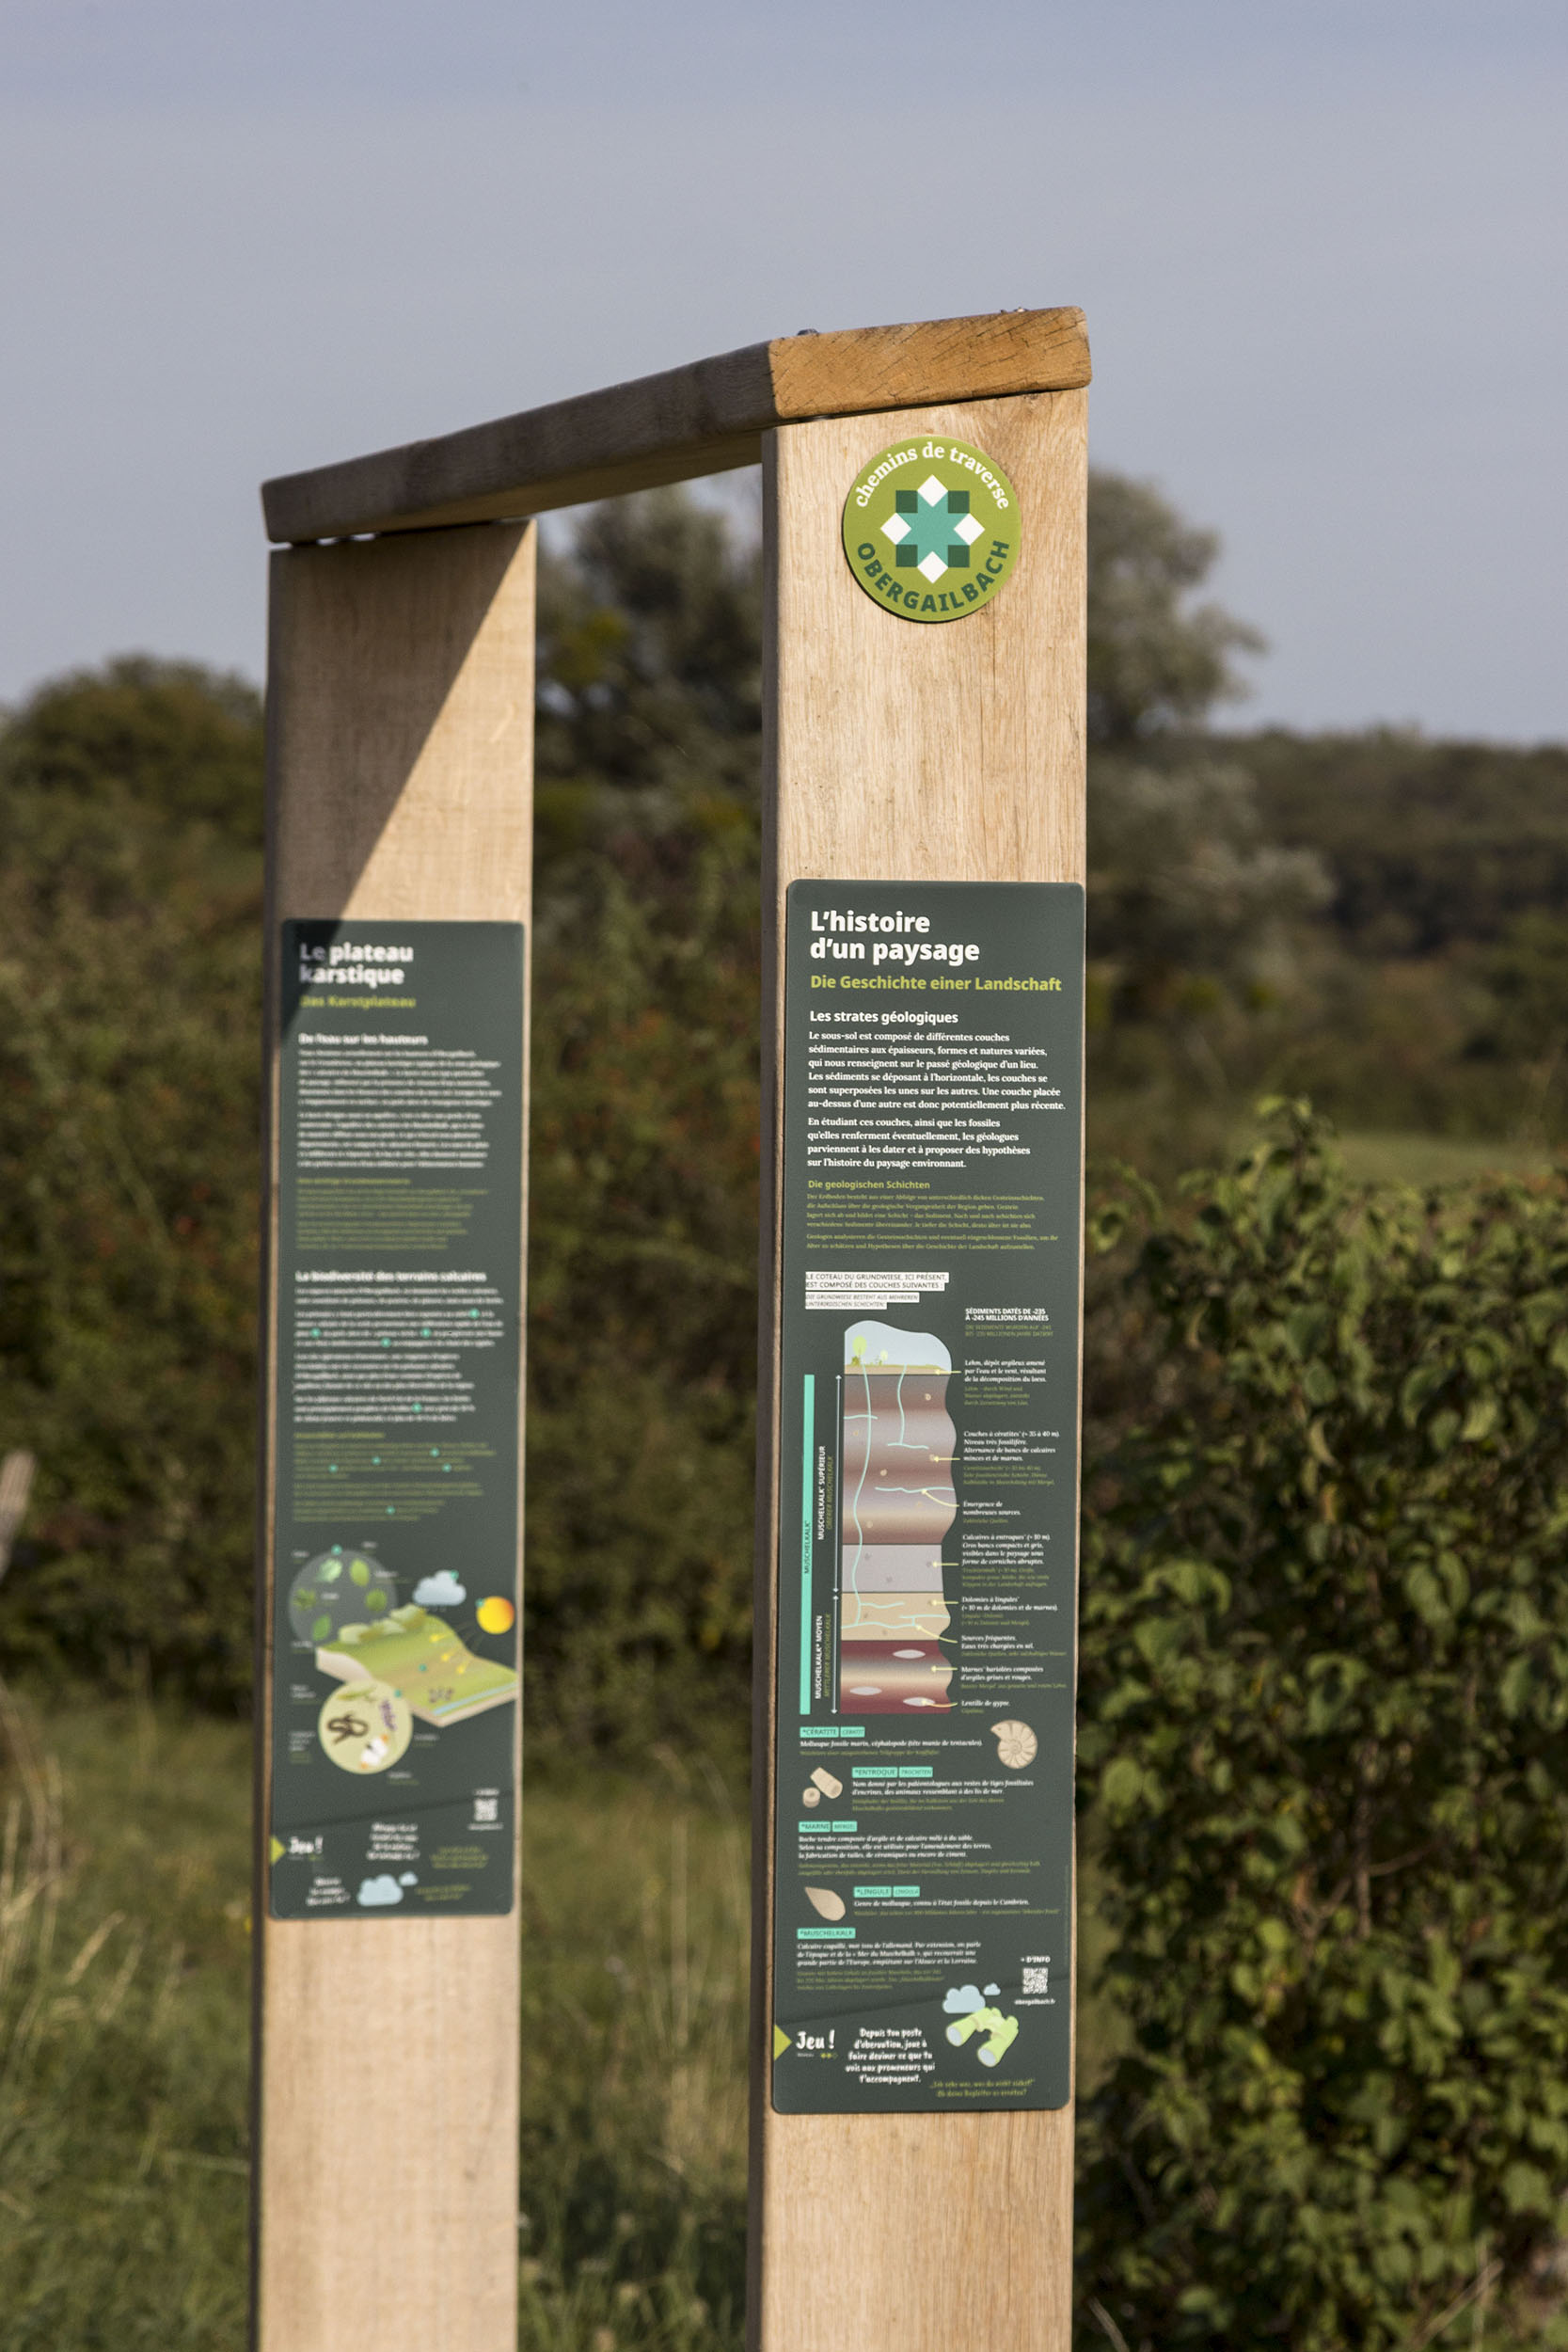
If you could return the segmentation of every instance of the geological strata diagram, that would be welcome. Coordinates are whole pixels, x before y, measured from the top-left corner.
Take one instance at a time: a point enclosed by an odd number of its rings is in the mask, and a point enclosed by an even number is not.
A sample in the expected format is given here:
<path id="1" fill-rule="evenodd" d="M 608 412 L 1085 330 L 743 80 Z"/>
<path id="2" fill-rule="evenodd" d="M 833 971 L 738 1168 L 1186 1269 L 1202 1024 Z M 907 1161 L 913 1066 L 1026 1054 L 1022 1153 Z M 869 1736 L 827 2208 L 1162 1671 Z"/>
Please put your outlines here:
<path id="1" fill-rule="evenodd" d="M 952 1357 L 931 1333 L 906 1331 L 878 1321 L 862 1320 L 845 1331 L 840 1460 L 843 1478 L 838 1620 L 838 1707 L 844 1715 L 900 1714 L 912 1709 L 949 1709 L 953 1668 L 941 1643 L 951 1619 L 944 1594 L 942 1549 L 958 1512 L 953 1472 L 957 1435 L 946 1406 Z"/>

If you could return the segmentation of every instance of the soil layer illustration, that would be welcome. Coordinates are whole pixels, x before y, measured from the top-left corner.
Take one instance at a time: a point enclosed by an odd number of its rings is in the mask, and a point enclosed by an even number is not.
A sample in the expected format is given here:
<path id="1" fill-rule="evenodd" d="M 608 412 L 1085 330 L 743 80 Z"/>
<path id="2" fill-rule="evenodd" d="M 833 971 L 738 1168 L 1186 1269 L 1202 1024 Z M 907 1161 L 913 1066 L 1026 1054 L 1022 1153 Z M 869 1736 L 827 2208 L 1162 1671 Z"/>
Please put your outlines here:
<path id="1" fill-rule="evenodd" d="M 845 1331 L 842 1397 L 843 1522 L 840 1553 L 837 1677 L 839 1710 L 849 1716 L 949 1709 L 952 1665 L 941 1641 L 950 1623 L 943 1576 L 943 1547 L 958 1513 L 953 1470 L 957 1435 L 946 1406 L 952 1366 L 949 1349 L 930 1332 L 905 1330 L 877 1320 L 861 1320 Z"/>

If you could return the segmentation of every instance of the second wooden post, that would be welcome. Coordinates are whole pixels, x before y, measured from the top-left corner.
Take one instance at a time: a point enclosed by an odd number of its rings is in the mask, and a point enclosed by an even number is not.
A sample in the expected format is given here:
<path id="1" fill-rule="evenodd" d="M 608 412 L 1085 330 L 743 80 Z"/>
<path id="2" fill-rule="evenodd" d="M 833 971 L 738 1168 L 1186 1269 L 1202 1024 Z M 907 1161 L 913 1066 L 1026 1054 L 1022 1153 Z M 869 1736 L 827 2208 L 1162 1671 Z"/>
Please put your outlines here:
<path id="1" fill-rule="evenodd" d="M 944 2352 L 954 2345 L 1014 2344 L 1068 2352 L 1070 2271 L 1071 1779 L 1081 1254 L 1085 394 L 1069 391 L 788 425 L 767 437 L 768 714 L 763 1305 L 751 2341 L 758 2352 Z"/>

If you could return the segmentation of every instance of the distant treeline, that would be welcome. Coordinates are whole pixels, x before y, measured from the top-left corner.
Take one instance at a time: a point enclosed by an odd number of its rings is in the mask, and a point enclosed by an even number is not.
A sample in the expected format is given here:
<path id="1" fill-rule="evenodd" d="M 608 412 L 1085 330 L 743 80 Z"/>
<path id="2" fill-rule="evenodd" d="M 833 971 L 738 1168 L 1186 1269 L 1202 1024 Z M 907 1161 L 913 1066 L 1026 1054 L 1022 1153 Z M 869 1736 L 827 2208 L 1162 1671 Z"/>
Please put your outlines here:
<path id="1" fill-rule="evenodd" d="M 749 1657 L 757 1133 L 760 603 L 756 552 L 679 492 L 596 509 L 570 552 L 541 566 L 528 1620 L 535 1733 L 636 1753 L 657 1737 L 740 1745 Z M 191 667 L 131 659 L 43 686 L 0 731 L 0 1446 L 27 1445 L 40 1457 L 36 1506 L 0 1598 L 0 1641 L 9 1660 L 115 1678 L 145 1672 L 216 1705 L 242 1704 L 249 1677 L 261 804 L 261 707 L 249 686 Z M 1100 476 L 1091 513 L 1091 1152 L 1129 1158 L 1164 1186 L 1180 1167 L 1225 1152 L 1260 1089 L 1307 1092 L 1343 1123 L 1551 1141 L 1562 1123 L 1568 1019 L 1568 751 L 1447 744 L 1384 730 L 1348 738 L 1212 732 L 1251 631 L 1197 597 L 1215 548 L 1144 485 Z M 1138 1401 L 1102 1283 L 1091 1299 L 1091 1437 L 1109 1443 Z"/>
<path id="2" fill-rule="evenodd" d="M 1273 729 L 1231 738 L 1232 748 L 1255 780 L 1265 830 L 1283 846 L 1310 849 L 1323 860 L 1334 887 L 1325 914 L 1349 946 L 1374 955 L 1430 955 L 1465 943 L 1497 943 L 1520 917 L 1533 911 L 1568 909 L 1568 745 L 1544 744 L 1526 749 L 1427 739 L 1414 731 L 1377 729 L 1353 735 L 1304 736 Z"/>

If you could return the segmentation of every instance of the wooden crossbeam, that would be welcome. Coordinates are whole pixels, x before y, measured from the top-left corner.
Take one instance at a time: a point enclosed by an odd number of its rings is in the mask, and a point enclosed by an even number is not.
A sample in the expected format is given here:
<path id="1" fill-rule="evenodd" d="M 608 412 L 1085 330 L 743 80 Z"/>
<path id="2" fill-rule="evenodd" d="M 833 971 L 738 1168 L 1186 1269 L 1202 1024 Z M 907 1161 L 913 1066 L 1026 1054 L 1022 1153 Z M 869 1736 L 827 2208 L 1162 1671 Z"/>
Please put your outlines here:
<path id="1" fill-rule="evenodd" d="M 758 463 L 764 434 L 783 424 L 823 418 L 1083 388 L 1091 376 L 1084 314 L 1077 308 L 1055 308 L 784 338 L 455 432 L 270 481 L 261 491 L 267 532 L 274 541 L 300 543 L 515 517 Z"/>

